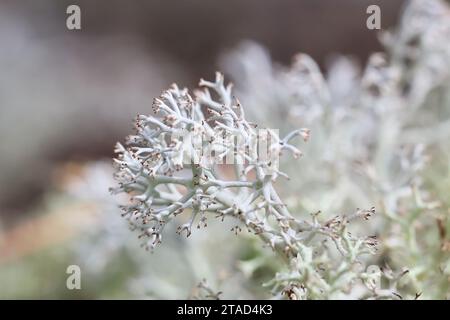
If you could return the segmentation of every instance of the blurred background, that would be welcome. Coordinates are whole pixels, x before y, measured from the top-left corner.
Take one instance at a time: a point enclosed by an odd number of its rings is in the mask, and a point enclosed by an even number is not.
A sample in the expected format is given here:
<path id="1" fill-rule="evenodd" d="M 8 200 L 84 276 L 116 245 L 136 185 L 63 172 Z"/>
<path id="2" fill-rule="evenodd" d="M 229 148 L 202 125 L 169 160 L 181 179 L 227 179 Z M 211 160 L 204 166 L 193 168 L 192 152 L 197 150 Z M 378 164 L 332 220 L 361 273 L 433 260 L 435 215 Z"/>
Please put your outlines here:
<path id="1" fill-rule="evenodd" d="M 233 297 L 262 297 L 250 286 L 232 291 L 234 284 L 241 283 L 240 275 L 233 272 L 235 257 L 251 256 L 252 252 L 236 245 L 234 238 L 220 237 L 209 243 L 201 240 L 207 235 L 199 232 L 190 243 L 176 238 L 168 240 L 167 249 L 151 255 L 138 249 L 139 245 L 116 212 L 115 204 L 108 194 L 108 187 L 114 184 L 110 165 L 114 143 L 130 132 L 132 119 L 136 114 L 149 112 L 153 98 L 174 81 L 182 86 L 194 87 L 199 78 L 212 78 L 214 71 L 222 69 L 221 60 L 246 40 L 256 41 L 267 48 L 273 59 L 281 64 L 289 64 L 292 56 L 299 52 L 310 54 L 323 68 L 336 53 L 352 56 L 363 66 L 371 52 L 381 50 L 378 31 L 366 29 L 366 7 L 371 4 L 379 4 L 382 14 L 382 30 L 389 29 L 397 23 L 404 0 L 237 0 L 221 1 L 187 0 L 176 2 L 157 0 L 123 1 L 0 0 L 0 298 L 133 298 L 138 297 L 181 298 L 190 296 L 192 287 L 205 275 L 216 274 L 215 286 L 227 279 L 224 285 Z M 84 275 L 81 291 L 70 291 L 65 288 L 66 267 L 71 264 L 80 265 Z M 66 7 L 75 3 L 81 7 L 82 31 L 71 31 L 66 28 Z M 221 252 L 214 257 L 207 248 L 228 240 L 231 253 Z M 168 267 L 153 262 L 163 260 L 180 262 Z"/>

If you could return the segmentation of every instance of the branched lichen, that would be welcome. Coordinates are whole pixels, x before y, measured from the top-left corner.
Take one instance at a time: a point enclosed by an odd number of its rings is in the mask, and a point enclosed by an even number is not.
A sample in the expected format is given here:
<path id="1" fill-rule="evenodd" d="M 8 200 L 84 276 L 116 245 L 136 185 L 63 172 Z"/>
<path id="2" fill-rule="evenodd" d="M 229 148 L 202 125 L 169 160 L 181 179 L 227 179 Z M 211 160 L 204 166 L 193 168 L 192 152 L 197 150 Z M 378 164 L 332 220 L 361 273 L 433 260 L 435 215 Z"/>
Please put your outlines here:
<path id="1" fill-rule="evenodd" d="M 132 228 L 139 231 L 145 248 L 152 249 L 161 242 L 166 224 L 178 224 L 178 233 L 189 237 L 195 228 L 207 227 L 211 219 L 233 218 L 232 232 L 236 234 L 247 231 L 265 246 L 271 248 L 285 267 L 265 284 L 276 298 L 305 299 L 345 298 L 388 299 L 447 297 L 449 290 L 449 213 L 430 194 L 423 175 L 432 148 L 437 156 L 448 153 L 449 126 L 450 50 L 448 39 L 450 32 L 449 8 L 443 1 L 433 0 L 429 4 L 413 0 L 405 11 L 399 28 L 393 33 L 384 35 L 385 53 L 373 53 L 361 75 L 352 62 L 340 60 L 326 77 L 312 58 L 304 54 L 298 54 L 290 68 L 273 68 L 269 59 L 256 47 L 250 45 L 249 56 L 238 56 L 246 71 L 236 76 L 246 108 L 233 96 L 231 85 L 226 85 L 220 73 L 213 82 L 203 80 L 194 95 L 174 85 L 155 100 L 152 115 L 139 115 L 136 120 L 136 133 L 128 137 L 125 146 L 117 144 L 116 179 L 120 185 L 112 191 L 127 193 L 131 199 L 122 209 Z M 294 165 L 278 160 L 281 153 L 290 153 L 296 158 L 302 154 L 292 141 L 297 135 L 309 141 L 310 128 L 313 140 L 302 148 L 307 159 Z M 359 223 L 375 214 L 375 208 L 335 215 L 331 212 L 351 212 L 350 208 L 373 205 L 381 212 L 370 225 Z M 263 129 L 261 125 L 295 129 L 281 139 L 277 129 Z M 291 177 L 290 196 L 284 187 L 276 181 Z M 311 214 L 309 219 L 304 214 L 319 209 L 327 212 Z M 382 255 L 375 255 L 379 237 Z M 251 261 L 246 264 L 249 274 L 253 267 Z"/>
<path id="2" fill-rule="evenodd" d="M 275 291 L 288 292 L 293 288 L 302 287 L 307 297 L 318 298 L 327 296 L 329 292 L 341 290 L 358 276 L 352 270 L 356 264 L 364 263 L 359 257 L 374 252 L 377 242 L 375 236 L 359 237 L 349 233 L 348 224 L 359 218 L 367 219 L 375 213 L 375 209 L 357 211 L 349 215 L 339 215 L 327 220 L 319 219 L 319 213 L 313 214 L 310 220 L 297 219 L 289 210 L 276 191 L 274 184 L 278 177 L 287 175 L 277 169 L 278 156 L 285 150 L 297 157 L 301 152 L 289 142 L 296 136 L 301 136 L 306 142 L 309 138 L 309 129 L 298 129 L 280 139 L 273 129 L 265 129 L 266 135 L 260 135 L 261 130 L 246 120 L 243 107 L 232 95 L 231 85 L 225 85 L 222 74 L 217 73 L 215 82 L 200 80 L 201 91 L 196 91 L 194 99 L 186 89 L 179 89 L 175 84 L 154 101 L 154 115 L 136 117 L 136 134 L 128 137 L 126 148 L 119 143 L 115 149 L 119 156 L 115 160 L 118 169 L 115 176 L 120 186 L 112 191 L 129 193 L 132 203 L 121 207 L 132 228 L 140 230 L 146 249 L 152 249 L 162 241 L 163 230 L 167 224 L 183 213 L 188 216 L 187 221 L 178 227 L 178 233 L 189 237 L 193 227 L 206 227 L 210 217 L 221 218 L 230 217 L 236 220 L 236 226 L 230 229 L 237 234 L 244 229 L 257 236 L 286 262 L 289 270 L 285 273 L 279 273 L 270 284 Z M 263 143 L 268 145 L 269 155 L 265 158 L 259 152 Z M 330 277 L 339 278 L 343 283 L 337 287 L 330 281 Z M 222 136 L 232 136 L 234 143 L 230 143 Z M 288 294 L 289 298 L 297 297 L 298 292 Z M 320 268 L 326 268 L 325 274 Z M 335 259 L 334 254 L 341 258 Z"/>

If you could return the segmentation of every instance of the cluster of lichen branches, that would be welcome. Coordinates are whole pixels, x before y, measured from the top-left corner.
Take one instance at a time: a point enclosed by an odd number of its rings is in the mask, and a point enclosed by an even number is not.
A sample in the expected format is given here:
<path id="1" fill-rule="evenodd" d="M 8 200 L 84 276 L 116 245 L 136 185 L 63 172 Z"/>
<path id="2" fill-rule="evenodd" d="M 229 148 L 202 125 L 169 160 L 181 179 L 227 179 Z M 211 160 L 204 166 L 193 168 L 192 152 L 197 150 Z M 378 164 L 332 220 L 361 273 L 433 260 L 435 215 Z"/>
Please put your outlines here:
<path id="1" fill-rule="evenodd" d="M 348 215 L 339 215 L 322 222 L 319 213 L 312 214 L 311 220 L 301 220 L 291 213 L 275 190 L 274 183 L 280 177 L 289 178 L 274 164 L 283 151 L 292 152 L 296 158 L 301 152 L 289 141 L 296 136 L 302 136 L 306 142 L 309 137 L 309 129 L 295 130 L 283 138 L 278 137 L 276 130 L 266 129 L 263 139 L 272 155 L 262 160 L 255 145 L 261 142 L 260 127 L 246 120 L 243 106 L 232 96 L 232 86 L 224 84 L 223 76 L 217 72 L 215 82 L 200 80 L 200 86 L 204 89 L 196 91 L 193 98 L 186 89 L 180 89 L 174 85 L 153 102 L 154 115 L 136 117 L 136 133 L 127 138 L 126 147 L 117 143 L 117 171 L 115 176 L 120 186 L 112 191 L 128 193 L 131 197 L 130 203 L 121 207 L 132 228 L 140 231 L 140 237 L 145 239 L 143 246 L 150 250 L 161 242 L 163 231 L 166 225 L 184 212 L 185 222 L 178 227 L 178 233 L 190 235 L 194 226 L 207 226 L 208 217 L 224 218 L 233 217 L 237 224 L 232 229 L 236 234 L 244 229 L 256 235 L 286 262 L 286 271 L 279 273 L 268 285 L 272 287 L 274 295 L 281 294 L 293 299 L 306 298 L 325 298 L 336 292 L 346 292 L 358 281 L 375 296 L 380 295 L 381 289 L 373 283 L 373 276 L 367 272 L 361 255 L 375 253 L 377 241 L 375 237 L 356 237 L 348 231 L 348 224 L 358 218 L 368 219 L 376 210 L 360 210 Z M 232 162 L 222 161 L 231 154 Z M 225 136 L 233 136 L 233 140 L 221 139 Z"/>

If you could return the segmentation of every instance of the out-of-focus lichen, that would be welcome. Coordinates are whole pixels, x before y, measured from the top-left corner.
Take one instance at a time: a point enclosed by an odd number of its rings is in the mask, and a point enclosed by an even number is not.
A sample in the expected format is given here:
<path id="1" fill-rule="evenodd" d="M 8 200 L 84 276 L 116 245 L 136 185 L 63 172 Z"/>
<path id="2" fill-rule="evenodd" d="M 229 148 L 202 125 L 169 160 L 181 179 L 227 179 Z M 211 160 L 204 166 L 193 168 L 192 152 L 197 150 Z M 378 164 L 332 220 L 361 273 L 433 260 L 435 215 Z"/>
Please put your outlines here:
<path id="1" fill-rule="evenodd" d="M 296 191 L 302 197 L 286 198 L 289 204 L 310 210 L 321 209 L 326 212 L 355 206 L 376 205 L 380 213 L 371 224 L 357 227 L 362 232 L 371 231 L 379 236 L 382 243 L 380 265 L 388 263 L 402 274 L 397 291 L 399 298 L 449 298 L 449 253 L 447 248 L 449 224 L 448 191 L 443 181 L 448 180 L 450 123 L 450 8 L 443 0 L 426 1 L 410 1 L 406 7 L 396 31 L 381 35 L 387 51 L 373 54 L 362 72 L 351 59 L 340 57 L 332 64 L 326 76 L 312 59 L 304 54 L 297 55 L 290 69 L 274 65 L 264 49 L 255 44 L 247 43 L 223 60 L 236 80 L 241 100 L 247 105 L 249 118 L 273 126 L 284 124 L 292 128 L 300 125 L 310 128 L 314 138 L 304 148 L 303 166 L 310 169 L 300 170 L 286 161 L 285 170 L 292 177 L 287 189 Z M 430 181 L 429 174 L 434 174 L 434 181 Z"/>

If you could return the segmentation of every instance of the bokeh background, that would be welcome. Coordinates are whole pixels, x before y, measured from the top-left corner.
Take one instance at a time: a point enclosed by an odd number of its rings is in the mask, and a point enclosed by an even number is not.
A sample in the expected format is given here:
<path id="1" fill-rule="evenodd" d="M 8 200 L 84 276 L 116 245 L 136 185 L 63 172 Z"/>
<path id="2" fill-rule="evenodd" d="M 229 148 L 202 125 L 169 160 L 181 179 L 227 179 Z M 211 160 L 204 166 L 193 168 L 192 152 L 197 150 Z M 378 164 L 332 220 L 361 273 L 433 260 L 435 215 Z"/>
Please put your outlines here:
<path id="1" fill-rule="evenodd" d="M 109 166 L 114 144 L 130 131 L 132 118 L 138 113 L 148 113 L 153 98 L 173 82 L 190 87 L 195 86 L 200 77 L 211 78 L 216 70 L 222 69 L 221 61 L 245 40 L 255 41 L 267 48 L 273 59 L 281 64 L 289 64 L 292 56 L 299 52 L 309 53 L 323 68 L 337 54 L 352 56 L 363 66 L 371 52 L 382 50 L 377 32 L 366 28 L 366 7 L 371 4 L 380 5 L 382 13 L 382 30 L 390 29 L 398 20 L 404 1 L 398 0 L 238 0 L 220 1 L 188 0 L 175 2 L 158 0 L 124 1 L 1 0 L 0 8 L 0 298 L 131 298 L 140 297 L 181 298 L 190 296 L 190 289 L 207 274 L 221 274 L 234 297 L 259 297 L 251 285 L 237 292 L 232 292 L 233 284 L 241 282 L 240 274 L 230 275 L 235 260 L 226 257 L 243 257 L 253 252 L 237 246 L 234 238 L 219 235 L 214 241 L 205 241 L 206 233 L 198 233 L 190 243 L 174 237 L 169 240 L 166 249 L 151 255 L 138 248 L 139 244 L 116 213 L 114 202 L 109 199 L 108 188 L 113 183 Z M 83 271 L 83 291 L 70 291 L 65 288 L 66 267 L 71 264 L 79 264 Z M 82 12 L 82 31 L 70 31 L 65 28 L 66 7 L 71 4 L 80 5 Z M 213 246 L 224 241 L 229 242 L 228 248 L 211 255 Z M 105 225 L 105 212 L 111 215 L 108 228 L 98 228 Z"/>

